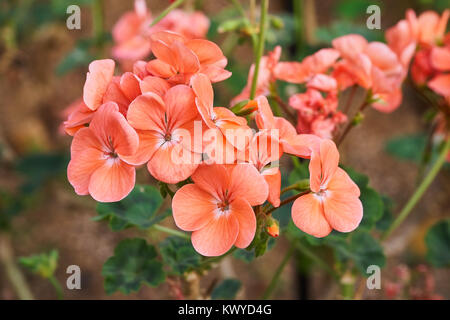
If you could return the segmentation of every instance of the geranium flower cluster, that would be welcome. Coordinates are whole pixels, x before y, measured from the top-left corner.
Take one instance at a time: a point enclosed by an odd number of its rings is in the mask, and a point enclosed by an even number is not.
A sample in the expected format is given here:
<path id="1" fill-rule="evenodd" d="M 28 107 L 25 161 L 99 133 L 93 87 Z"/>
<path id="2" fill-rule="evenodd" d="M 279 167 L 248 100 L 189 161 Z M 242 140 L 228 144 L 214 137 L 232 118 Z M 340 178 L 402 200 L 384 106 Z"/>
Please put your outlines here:
<path id="1" fill-rule="evenodd" d="M 161 31 L 150 34 L 151 47 L 155 58 L 147 62 L 139 61 L 134 63 L 132 72 L 115 75 L 115 62 L 109 59 L 93 61 L 90 65 L 83 91 L 83 101 L 72 107 L 68 120 L 64 124 L 67 133 L 73 136 L 67 177 L 78 195 L 90 195 L 99 202 L 112 202 L 121 200 L 129 194 L 135 185 L 135 170 L 143 164 L 155 179 L 168 184 L 184 183 L 176 192 L 172 201 L 173 218 L 180 229 L 192 232 L 192 244 L 199 253 L 206 256 L 220 256 L 234 246 L 245 249 L 255 236 L 260 205 L 268 201 L 274 208 L 280 205 L 281 174 L 277 164 L 284 153 L 310 160 L 310 188 L 295 200 L 292 210 L 293 221 L 301 230 L 318 237 L 326 236 L 333 229 L 343 232 L 354 230 L 362 219 L 362 205 L 359 199 L 359 188 L 339 166 L 339 154 L 333 141 L 310 134 L 298 134 L 294 126 L 284 118 L 274 116 L 264 92 L 243 107 L 255 111 L 247 118 L 236 115 L 229 108 L 214 106 L 214 92 L 212 84 L 226 79 L 232 75 L 225 68 L 228 62 L 218 45 L 203 39 L 190 39 L 180 34 L 168 31 Z M 328 75 L 318 74 L 309 80 L 310 90 L 328 89 L 330 96 L 336 93 L 329 87 L 338 85 Z"/>
<path id="2" fill-rule="evenodd" d="M 411 77 L 416 86 L 421 90 L 429 89 L 442 98 L 436 103 L 440 110 L 435 119 L 436 125 L 436 129 L 434 133 L 436 140 L 441 140 L 443 135 L 447 132 L 449 124 L 450 112 L 450 33 L 445 33 L 450 14 L 450 10 L 448 9 L 443 12 L 441 16 L 435 12 L 429 11 L 424 12 L 417 17 L 413 10 L 406 11 L 406 18 L 400 21 L 393 27 L 387 31 L 386 36 L 388 43 L 398 55 L 402 56 L 406 64 L 411 60 Z M 447 157 L 447 161 L 450 161 L 450 152 Z"/>
<path id="3" fill-rule="evenodd" d="M 188 13 L 182 10 L 177 9 L 173 10 L 159 22 L 153 26 L 151 26 L 153 20 L 151 13 L 146 6 L 145 0 L 135 0 L 134 11 L 129 11 L 122 15 L 113 28 L 112 33 L 114 44 L 112 51 L 113 58 L 120 62 L 122 69 L 129 70 L 136 61 L 147 58 L 151 52 L 151 44 L 150 35 L 155 32 L 167 30 L 176 32 L 190 39 L 205 37 L 210 25 L 209 19 L 201 12 L 197 12 Z"/>

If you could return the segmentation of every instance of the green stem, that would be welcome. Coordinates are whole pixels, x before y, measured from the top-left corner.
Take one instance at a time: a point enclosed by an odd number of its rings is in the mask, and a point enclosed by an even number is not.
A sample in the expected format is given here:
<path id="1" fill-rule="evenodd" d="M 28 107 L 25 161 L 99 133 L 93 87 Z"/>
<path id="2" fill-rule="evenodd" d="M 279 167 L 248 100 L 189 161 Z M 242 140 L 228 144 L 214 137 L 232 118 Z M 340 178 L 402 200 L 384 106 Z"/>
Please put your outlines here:
<path id="1" fill-rule="evenodd" d="M 253 32 L 253 28 L 252 24 L 247 17 L 247 16 L 244 9 L 241 4 L 238 0 L 230 0 L 234 5 L 239 12 L 243 19 L 246 27 L 251 31 L 250 37 L 252 42 L 252 45 L 254 53 L 255 53 L 256 48 L 257 40 L 255 33 Z"/>
<path id="2" fill-rule="evenodd" d="M 294 25 L 296 40 L 296 54 L 298 57 L 303 50 L 303 39 L 302 26 L 303 22 L 302 11 L 302 0 L 294 0 L 293 2 L 294 18 Z"/>
<path id="3" fill-rule="evenodd" d="M 336 146 L 340 147 L 339 146 L 343 141 L 352 128 L 356 126 L 356 125 L 354 122 L 355 118 L 361 113 L 363 112 L 366 107 L 370 105 L 370 104 L 367 98 L 366 98 L 364 102 L 363 102 L 354 116 L 350 121 L 344 131 L 337 140 L 336 142 Z"/>
<path id="4" fill-rule="evenodd" d="M 430 170 L 404 207 L 403 208 L 388 230 L 384 233 L 381 239 L 384 240 L 389 237 L 392 233 L 406 218 L 421 198 L 432 182 L 437 175 L 441 168 L 445 162 L 447 155 L 450 150 L 450 138 L 447 136 L 445 144 L 440 153 L 437 159 Z"/>
<path id="5" fill-rule="evenodd" d="M 266 211 L 265 214 L 267 215 L 271 213 L 277 209 L 289 203 L 294 201 L 301 196 L 302 196 L 309 193 L 310 191 L 311 190 L 307 190 L 305 191 L 287 198 L 285 200 L 281 201 L 279 206 L 277 207 L 273 207 Z"/>
<path id="6" fill-rule="evenodd" d="M 254 69 L 254 73 L 252 82 L 250 95 L 250 99 L 254 99 L 256 91 L 258 75 L 259 71 L 260 61 L 264 51 L 265 38 L 266 32 L 266 24 L 268 8 L 268 0 L 262 0 L 261 5 L 261 15 L 260 19 L 259 38 L 258 46 L 256 52 L 255 62 Z"/>
<path id="7" fill-rule="evenodd" d="M 291 246 L 286 253 L 283 259 L 277 269 L 276 269 L 274 274 L 269 284 L 262 297 L 262 299 L 266 300 L 269 299 L 276 287 L 279 281 L 282 272 L 291 258 L 293 253 L 295 249 L 294 246 Z"/>
<path id="8" fill-rule="evenodd" d="M 292 190 L 301 190 L 303 191 L 309 189 L 309 179 L 302 179 L 291 185 L 286 187 L 281 190 L 280 195 Z"/>
<path id="9" fill-rule="evenodd" d="M 168 14 L 174 9 L 178 7 L 183 4 L 184 0 L 178 0 L 174 2 L 169 6 L 159 15 L 154 19 L 153 20 L 150 26 L 151 27 L 158 23 L 160 21 Z"/>
<path id="10" fill-rule="evenodd" d="M 50 282 L 54 288 L 56 292 L 58 300 L 62 300 L 63 298 L 63 291 L 62 287 L 57 279 L 53 275 L 49 278 L 48 278 Z"/>
<path id="11" fill-rule="evenodd" d="M 336 280 L 340 278 L 336 271 L 329 267 L 329 266 L 323 259 L 318 256 L 308 248 L 305 246 L 299 241 L 295 241 L 294 244 L 295 246 L 299 251 L 310 259 L 331 276 Z"/>
<path id="12" fill-rule="evenodd" d="M 93 29 L 94 37 L 98 40 L 100 40 L 104 32 L 104 28 L 103 9 L 103 0 L 95 0 L 93 4 L 92 10 L 93 20 Z"/>
<path id="13" fill-rule="evenodd" d="M 154 224 L 152 227 L 153 229 L 175 236 L 189 240 L 190 238 L 189 234 L 169 228 L 162 226 L 158 224 Z"/>

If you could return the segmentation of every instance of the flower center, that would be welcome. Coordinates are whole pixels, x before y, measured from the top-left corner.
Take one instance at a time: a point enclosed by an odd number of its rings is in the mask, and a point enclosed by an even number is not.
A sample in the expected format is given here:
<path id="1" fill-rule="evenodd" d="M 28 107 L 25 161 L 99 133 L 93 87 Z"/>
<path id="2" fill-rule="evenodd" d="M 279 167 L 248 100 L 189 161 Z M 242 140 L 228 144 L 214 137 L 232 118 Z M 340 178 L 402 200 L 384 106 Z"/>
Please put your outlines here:
<path id="1" fill-rule="evenodd" d="M 170 133 L 166 133 L 164 137 L 164 139 L 166 142 L 171 141 L 172 136 L 171 135 Z"/>
<path id="2" fill-rule="evenodd" d="M 229 210 L 229 205 L 228 200 L 226 200 L 222 201 L 223 202 L 217 204 L 218 208 L 223 212 L 225 212 Z"/>
<path id="3" fill-rule="evenodd" d="M 114 151 L 113 151 L 111 152 L 110 152 L 106 155 L 108 155 L 108 157 L 114 158 L 118 158 L 118 154 Z"/>

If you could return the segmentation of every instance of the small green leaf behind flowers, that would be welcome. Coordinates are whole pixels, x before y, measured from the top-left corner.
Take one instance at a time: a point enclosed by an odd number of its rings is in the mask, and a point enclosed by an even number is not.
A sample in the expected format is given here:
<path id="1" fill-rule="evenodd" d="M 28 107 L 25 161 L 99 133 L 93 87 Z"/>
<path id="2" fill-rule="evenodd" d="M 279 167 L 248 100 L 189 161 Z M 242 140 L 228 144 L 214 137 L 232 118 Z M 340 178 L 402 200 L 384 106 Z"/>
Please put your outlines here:
<path id="1" fill-rule="evenodd" d="M 172 236 L 167 238 L 159 244 L 160 252 L 163 258 L 163 260 L 172 270 L 175 274 L 180 275 L 186 272 L 191 271 L 201 266 L 201 256 L 196 252 L 192 246 L 190 241 L 182 238 Z"/>
<path id="2" fill-rule="evenodd" d="M 93 219 L 97 221 L 102 220 L 109 221 L 110 228 L 114 231 L 119 231 L 133 226 L 143 230 L 147 229 L 167 217 L 171 213 L 168 211 L 158 214 L 158 213 L 163 201 L 159 191 L 155 187 L 151 186 L 137 185 L 129 195 L 124 199 L 118 202 L 112 203 L 98 203 L 97 208 L 98 215 Z"/>
<path id="3" fill-rule="evenodd" d="M 427 259 L 433 266 L 438 267 L 450 267 L 450 219 L 446 219 L 437 223 L 430 228 L 425 237 L 425 241 L 427 248 Z"/>
<path id="4" fill-rule="evenodd" d="M 363 217 L 361 222 L 359 226 L 358 225 L 358 230 L 371 230 L 376 224 L 383 216 L 384 210 L 384 204 L 382 196 L 372 188 L 368 186 L 369 182 L 369 178 L 365 175 L 357 172 L 354 169 L 347 167 L 342 168 L 348 173 L 350 177 L 358 186 L 361 192 L 360 199 L 363 205 Z"/>
<path id="5" fill-rule="evenodd" d="M 102 273 L 104 277 L 104 286 L 107 294 L 111 294 L 117 291 L 128 294 L 139 290 L 142 284 L 149 285 L 155 287 L 162 283 L 165 279 L 165 274 L 163 270 L 163 266 L 161 262 L 157 260 L 157 251 L 153 245 L 148 245 L 144 239 L 135 238 L 133 239 L 126 239 L 120 242 L 115 249 L 114 256 L 110 257 L 103 266 Z"/>
<path id="6" fill-rule="evenodd" d="M 211 295 L 211 299 L 216 300 L 230 300 L 235 298 L 242 285 L 242 284 L 239 280 L 229 278 L 231 279 L 226 279 L 215 287 Z"/>
<path id="7" fill-rule="evenodd" d="M 20 264 L 28 269 L 32 272 L 46 279 L 53 277 L 58 264 L 58 260 L 59 254 L 57 250 L 54 249 L 47 253 L 36 254 L 28 257 L 23 257 L 19 258 Z"/>

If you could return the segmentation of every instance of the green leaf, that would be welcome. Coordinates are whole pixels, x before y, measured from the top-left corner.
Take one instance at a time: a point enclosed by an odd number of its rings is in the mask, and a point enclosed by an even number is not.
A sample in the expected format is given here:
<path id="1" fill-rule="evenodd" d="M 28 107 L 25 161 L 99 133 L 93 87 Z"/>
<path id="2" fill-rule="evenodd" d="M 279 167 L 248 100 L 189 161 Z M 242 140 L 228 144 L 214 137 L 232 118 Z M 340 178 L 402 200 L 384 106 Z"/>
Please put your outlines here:
<path id="1" fill-rule="evenodd" d="M 57 267 L 59 254 L 57 250 L 51 250 L 50 252 L 38 254 L 27 257 L 23 257 L 19 258 L 19 262 L 25 267 L 34 273 L 39 275 L 42 277 L 47 279 L 53 276 L 55 271 Z"/>
<path id="2" fill-rule="evenodd" d="M 339 1 L 339 2 L 336 8 L 336 11 L 338 15 L 342 20 L 355 19 L 360 17 L 366 15 L 366 9 L 371 5 L 377 5 L 383 9 L 383 4 L 381 1 L 369 0 L 347 0 L 345 1 Z"/>
<path id="3" fill-rule="evenodd" d="M 161 206 L 163 199 L 157 189 L 152 186 L 137 185 L 127 197 L 119 202 L 109 203 L 98 203 L 97 208 L 98 216 L 93 219 L 96 221 L 105 219 L 109 221 L 109 225 L 113 231 L 119 231 L 131 226 L 134 226 L 140 229 L 147 229 L 167 216 L 168 212 L 161 214 L 157 214 L 157 213 Z"/>
<path id="4" fill-rule="evenodd" d="M 450 219 L 446 219 L 433 225 L 427 233 L 425 238 L 425 242 L 427 247 L 427 259 L 433 266 L 438 267 L 446 267 L 450 266 Z"/>
<path id="5" fill-rule="evenodd" d="M 386 151 L 393 156 L 403 160 L 408 160 L 416 162 L 419 162 L 420 160 L 426 144 L 426 136 L 423 134 L 416 134 L 414 135 L 407 135 L 394 138 L 387 142 L 386 147 Z"/>
<path id="6" fill-rule="evenodd" d="M 369 230 L 375 226 L 376 222 L 382 218 L 384 210 L 384 205 L 382 197 L 373 189 L 368 186 L 369 182 L 368 176 L 360 173 L 356 171 L 350 167 L 343 166 L 342 168 L 347 172 L 350 177 L 358 186 L 361 192 L 360 199 L 363 205 L 363 217 L 358 229 Z"/>
<path id="7" fill-rule="evenodd" d="M 394 217 L 392 211 L 394 206 L 394 202 L 388 197 L 384 195 L 381 195 L 383 203 L 383 214 L 381 218 L 376 222 L 376 228 L 381 231 L 386 231 L 392 223 L 394 219 Z"/>
<path id="8" fill-rule="evenodd" d="M 167 263 L 176 274 L 181 275 L 186 272 L 194 269 L 200 266 L 201 262 L 201 257 L 194 249 L 190 241 L 177 237 L 173 236 L 167 238 L 159 244 L 160 252 L 166 265 Z"/>
<path id="9" fill-rule="evenodd" d="M 234 19 L 226 20 L 219 24 L 217 28 L 218 33 L 223 33 L 233 31 L 235 31 L 239 29 L 245 25 L 244 20 L 243 18 L 238 18 Z"/>
<path id="10" fill-rule="evenodd" d="M 361 191 L 360 199 L 363 205 L 363 217 L 361 222 L 358 228 L 359 229 L 369 230 L 374 227 L 376 223 L 383 215 L 384 208 L 383 207 L 383 202 L 381 197 L 373 188 L 367 187 L 359 190 Z"/>
<path id="11" fill-rule="evenodd" d="M 4 190 L 0 189 L 0 230 L 5 230 L 10 228 L 11 224 L 11 219 L 17 215 L 23 210 L 25 209 L 25 199 L 19 195 L 16 195 Z"/>
<path id="12" fill-rule="evenodd" d="M 234 252 L 233 255 L 236 259 L 238 259 L 247 263 L 251 262 L 257 257 L 255 251 L 256 247 L 251 249 L 239 249 Z M 271 250 L 274 246 L 276 242 L 277 241 L 273 238 L 269 238 L 265 248 L 265 252 Z"/>
<path id="13" fill-rule="evenodd" d="M 342 166 L 342 167 L 347 173 L 353 181 L 357 184 L 360 189 L 363 188 L 367 187 L 369 182 L 369 178 L 368 176 L 358 172 L 353 169 L 353 168 L 345 166 Z"/>
<path id="14" fill-rule="evenodd" d="M 66 154 L 52 153 L 32 153 L 20 159 L 16 165 L 16 170 L 25 177 L 25 181 L 21 187 L 21 191 L 25 193 L 31 193 L 35 191 L 47 181 L 65 172 L 68 164 L 68 158 Z"/>
<path id="15" fill-rule="evenodd" d="M 309 177 L 309 161 L 303 161 L 297 166 L 295 166 L 293 170 L 289 173 L 288 180 L 290 185 L 291 185 L 301 180 L 308 179 Z"/>
<path id="16" fill-rule="evenodd" d="M 211 297 L 214 300 L 230 300 L 235 298 L 238 292 L 242 285 L 240 281 L 236 279 L 226 279 L 216 287 L 214 289 L 212 292 Z"/>
<path id="17" fill-rule="evenodd" d="M 366 275 L 367 267 L 371 265 L 376 265 L 381 268 L 385 265 L 386 259 L 381 246 L 380 243 L 367 232 L 355 232 L 350 238 L 350 242 L 344 242 L 336 243 L 335 247 L 338 259 L 343 260 L 351 259 L 354 262 L 355 266 L 362 275 Z"/>
<path id="18" fill-rule="evenodd" d="M 139 290 L 142 284 L 145 284 L 156 287 L 165 280 L 165 275 L 162 267 L 162 263 L 157 260 L 157 253 L 155 247 L 147 244 L 144 239 L 126 239 L 120 242 L 115 249 L 114 256 L 110 257 L 103 266 L 102 273 L 104 277 L 104 284 L 106 293 L 111 294 L 117 291 L 127 294 Z"/>
<path id="19" fill-rule="evenodd" d="M 56 73 L 58 76 L 62 76 L 71 70 L 78 67 L 87 66 L 91 61 L 95 59 L 93 55 L 89 53 L 89 49 L 82 45 L 78 44 L 69 52 L 57 66 L 56 69 Z"/>

